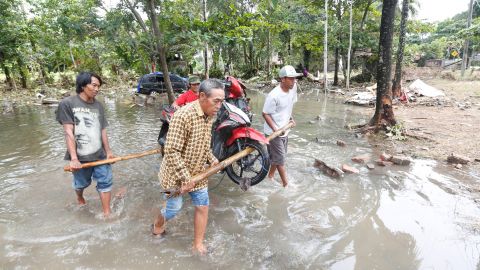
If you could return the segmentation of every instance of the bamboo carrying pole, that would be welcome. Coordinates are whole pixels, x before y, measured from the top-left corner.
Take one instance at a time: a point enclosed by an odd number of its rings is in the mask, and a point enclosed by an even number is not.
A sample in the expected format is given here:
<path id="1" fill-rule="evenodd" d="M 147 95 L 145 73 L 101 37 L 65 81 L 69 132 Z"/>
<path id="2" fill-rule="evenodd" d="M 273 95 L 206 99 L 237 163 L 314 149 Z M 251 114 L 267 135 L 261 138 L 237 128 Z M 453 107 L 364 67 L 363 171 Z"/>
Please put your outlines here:
<path id="1" fill-rule="evenodd" d="M 256 149 L 250 147 L 246 147 L 245 149 L 227 158 L 215 165 L 209 168 L 203 172 L 192 177 L 190 181 L 196 183 L 222 170 L 234 162 L 248 155 Z M 293 122 L 289 122 L 288 124 L 269 135 L 266 139 L 269 141 L 279 136 L 285 132 L 295 124 Z M 175 188 L 173 189 L 168 189 L 160 191 L 163 193 L 169 194 L 169 196 L 177 196 L 181 193 L 179 188 Z"/>
<path id="2" fill-rule="evenodd" d="M 152 150 L 147 151 L 140 153 L 132 154 L 124 156 L 112 158 L 110 159 L 101 160 L 93 162 L 83 163 L 81 166 L 82 169 L 101 165 L 113 163 L 119 161 L 127 160 L 129 159 L 138 158 L 149 155 L 160 153 L 161 149 L 154 149 Z M 71 169 L 69 165 L 64 166 L 64 171 L 66 171 L 73 172 L 72 167 Z"/>

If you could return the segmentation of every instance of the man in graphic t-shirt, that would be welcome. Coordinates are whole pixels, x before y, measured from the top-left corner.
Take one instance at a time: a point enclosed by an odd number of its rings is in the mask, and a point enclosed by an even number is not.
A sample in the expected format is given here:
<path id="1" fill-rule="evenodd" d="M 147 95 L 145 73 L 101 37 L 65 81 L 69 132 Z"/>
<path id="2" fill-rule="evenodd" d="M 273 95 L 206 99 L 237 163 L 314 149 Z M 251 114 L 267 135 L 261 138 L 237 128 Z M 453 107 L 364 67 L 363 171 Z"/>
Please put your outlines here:
<path id="1" fill-rule="evenodd" d="M 106 128 L 108 124 L 105 115 L 103 105 L 95 99 L 103 80 L 98 75 L 88 72 L 81 72 L 76 79 L 76 89 L 77 95 L 69 97 L 61 101 L 57 110 L 56 119 L 62 125 L 64 130 L 67 148 L 65 159 L 70 161 L 70 167 L 74 170 L 73 175 L 73 187 L 76 193 L 78 204 L 81 205 L 87 204 L 83 195 L 84 189 L 88 187 L 93 179 L 97 182 L 96 188 L 99 193 L 103 210 L 104 216 L 109 216 L 111 212 L 110 203 L 111 199 L 112 179 L 112 174 L 111 165 L 107 164 L 83 169 L 81 167 L 81 163 L 95 161 L 114 157 L 110 148 L 107 135 Z"/>
<path id="2" fill-rule="evenodd" d="M 292 116 L 293 105 L 297 102 L 297 94 L 296 77 L 302 76 L 302 74 L 296 72 L 293 66 L 285 65 L 279 72 L 280 84 L 273 89 L 267 96 L 264 105 L 262 114 L 265 120 L 264 127 L 264 134 L 269 135 L 287 124 L 291 121 L 294 123 Z M 288 185 L 287 175 L 285 167 L 285 160 L 287 152 L 288 138 L 288 132 L 271 140 L 267 147 L 271 162 L 271 166 L 267 176 L 271 179 L 273 179 L 276 170 L 278 170 L 284 188 Z"/>

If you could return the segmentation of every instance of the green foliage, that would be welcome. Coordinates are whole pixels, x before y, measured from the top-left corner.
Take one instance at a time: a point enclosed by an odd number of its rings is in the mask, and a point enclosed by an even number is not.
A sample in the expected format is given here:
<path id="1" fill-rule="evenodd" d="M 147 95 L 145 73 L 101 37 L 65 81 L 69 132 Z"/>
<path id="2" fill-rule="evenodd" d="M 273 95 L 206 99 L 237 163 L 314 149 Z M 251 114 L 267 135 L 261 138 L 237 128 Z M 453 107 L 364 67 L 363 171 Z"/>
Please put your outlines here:
<path id="1" fill-rule="evenodd" d="M 210 78 L 214 78 L 223 79 L 223 71 L 218 68 L 212 68 L 209 73 Z"/>
<path id="2" fill-rule="evenodd" d="M 187 74 L 191 65 L 197 71 L 203 69 L 202 52 L 206 43 L 213 53 L 210 72 L 212 77 L 223 77 L 224 66 L 228 64 L 237 75 L 255 76 L 260 73 L 270 75 L 279 67 L 271 64 L 272 55 L 279 55 L 280 64 L 298 64 L 304 62 L 304 52 L 310 53 L 311 69 L 316 69 L 323 65 L 323 43 L 325 17 L 328 16 L 328 48 L 330 59 L 336 47 L 345 55 L 348 47 L 349 17 L 348 1 L 329 1 L 327 15 L 324 10 L 324 1 L 294 0 L 207 0 L 208 19 L 203 21 L 203 0 L 157 0 L 160 30 L 171 70 L 183 75 Z M 150 71 L 152 64 L 159 66 L 151 22 L 145 14 L 146 0 L 120 0 L 115 8 L 106 9 L 100 0 L 0 0 L 0 68 L 10 70 L 15 78 L 37 76 L 43 73 L 47 80 L 52 77 L 47 73 L 68 71 L 91 70 L 101 73 L 127 73 L 142 74 Z M 475 6 L 473 26 L 465 30 L 466 12 L 438 24 L 409 20 L 407 27 L 407 40 L 404 59 L 405 63 L 411 63 L 421 55 L 424 59 L 442 57 L 447 45 L 457 46 L 462 44 L 465 38 L 469 38 L 474 50 L 478 50 L 480 42 L 479 4 Z M 379 29 L 381 13 L 381 1 L 355 0 L 353 4 L 353 48 L 370 48 L 374 55 L 366 65 L 373 66 L 378 48 Z M 137 20 L 127 2 L 143 17 L 146 31 Z M 182 55 L 185 65 L 176 65 L 172 59 L 175 54 Z M 367 15 L 362 23 L 365 10 Z"/>
<path id="3" fill-rule="evenodd" d="M 386 136 L 394 140 L 397 140 L 402 141 L 407 140 L 407 136 L 405 136 L 406 131 L 403 123 L 397 123 L 396 125 L 389 127 L 391 126 L 387 126 L 386 129 L 387 129 Z"/>

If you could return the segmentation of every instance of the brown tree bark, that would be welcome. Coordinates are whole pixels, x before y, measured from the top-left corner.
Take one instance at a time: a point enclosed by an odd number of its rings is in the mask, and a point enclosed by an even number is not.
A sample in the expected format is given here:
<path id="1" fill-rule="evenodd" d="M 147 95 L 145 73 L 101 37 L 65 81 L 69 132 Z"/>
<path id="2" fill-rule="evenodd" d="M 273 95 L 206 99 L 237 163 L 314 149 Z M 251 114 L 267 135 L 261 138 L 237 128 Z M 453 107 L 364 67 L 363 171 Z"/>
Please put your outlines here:
<path id="1" fill-rule="evenodd" d="M 397 51 L 397 55 L 395 73 L 392 88 L 392 93 L 393 97 L 399 97 L 401 93 L 402 83 L 402 72 L 404 49 L 405 43 L 406 29 L 406 25 L 408 17 L 409 0 L 403 0 L 402 6 L 401 19 L 400 30 L 399 43 Z"/>
<path id="2" fill-rule="evenodd" d="M 367 4 L 366 4 L 362 18 L 359 29 L 360 32 L 363 32 L 364 30 L 366 19 L 371 5 L 374 0 L 368 0 Z M 357 47 L 353 47 L 351 51 L 350 62 L 352 62 L 352 59 L 356 53 Z M 344 61 L 342 62 L 346 63 L 348 60 L 347 61 L 345 54 L 344 57 Z M 346 70 L 344 67 L 344 72 L 346 72 Z M 351 75 L 350 73 L 349 75 Z"/>
<path id="3" fill-rule="evenodd" d="M 394 22 L 396 5 L 398 0 L 384 0 L 383 3 L 380 29 L 379 50 L 379 61 L 377 69 L 377 92 L 375 113 L 369 124 L 378 128 L 382 123 L 388 125 L 395 125 L 396 121 L 394 115 L 391 100 L 391 91 L 390 87 L 391 75 L 391 52 L 394 28 L 393 26 Z"/>
<path id="4" fill-rule="evenodd" d="M 209 47 L 207 42 L 205 42 L 204 49 L 204 73 L 205 79 L 207 79 L 209 78 L 209 74 L 208 55 L 208 47 Z M 207 20 L 207 5 L 206 0 L 204 0 L 202 1 L 203 7 L 203 21 L 206 22 Z"/>
<path id="5" fill-rule="evenodd" d="M 334 62 L 335 60 L 335 65 L 334 76 L 333 85 L 336 86 L 338 85 L 339 62 L 340 56 L 340 48 L 337 46 L 335 49 L 335 57 Z M 342 16 L 342 1 L 338 1 L 336 8 L 336 16 L 339 24 L 341 24 Z M 343 42 L 342 41 L 342 34 L 340 31 L 338 34 L 339 43 Z"/>
<path id="6" fill-rule="evenodd" d="M 147 35 L 151 36 L 151 32 L 147 27 L 139 12 L 136 9 L 136 4 L 137 3 L 133 4 L 128 0 L 123 0 L 122 3 L 124 3 L 126 6 L 132 13 L 135 19 L 142 29 Z M 149 47 L 150 47 L 150 51 L 149 55 L 151 63 L 146 64 L 144 63 L 146 71 L 147 70 L 151 70 L 151 72 L 155 72 L 155 67 L 157 60 L 156 53 L 156 49 L 152 42 Z"/>
<path id="7" fill-rule="evenodd" d="M 175 99 L 171 82 L 170 80 L 166 57 L 166 52 L 165 48 L 163 44 L 163 35 L 159 28 L 159 24 L 157 15 L 155 9 L 155 0 L 148 0 L 148 9 L 147 9 L 150 14 L 150 18 L 152 19 L 152 26 L 154 34 L 156 47 L 158 53 L 162 71 L 163 73 L 164 81 L 168 97 L 169 103 L 173 103 Z"/>

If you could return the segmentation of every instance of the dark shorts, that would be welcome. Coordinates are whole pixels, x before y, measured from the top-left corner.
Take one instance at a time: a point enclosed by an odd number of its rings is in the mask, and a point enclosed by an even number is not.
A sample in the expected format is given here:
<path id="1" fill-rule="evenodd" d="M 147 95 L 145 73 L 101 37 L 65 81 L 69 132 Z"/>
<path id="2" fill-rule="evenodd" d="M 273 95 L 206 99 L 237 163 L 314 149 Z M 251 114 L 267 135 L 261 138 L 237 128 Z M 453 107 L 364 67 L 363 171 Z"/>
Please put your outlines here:
<path id="1" fill-rule="evenodd" d="M 286 153 L 287 155 L 288 136 L 284 136 L 286 137 L 277 137 L 271 140 L 267 146 L 268 151 L 270 159 L 272 165 L 278 165 L 283 166 L 285 163 Z"/>
<path id="2" fill-rule="evenodd" d="M 107 192 L 111 191 L 112 187 L 112 170 L 110 164 L 104 164 L 106 165 L 101 165 L 89 168 L 81 169 L 73 172 L 73 188 L 76 190 L 83 190 L 91 184 L 93 178 L 97 183 L 96 188 L 98 192 Z"/>

